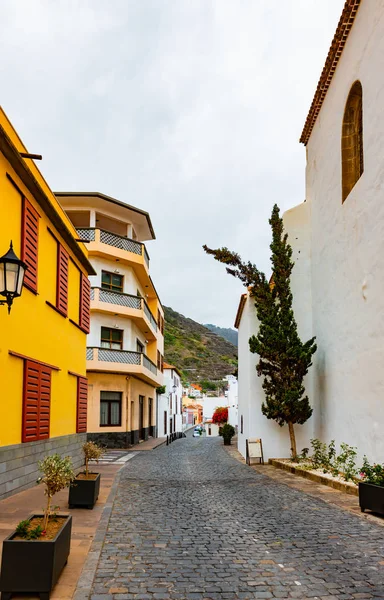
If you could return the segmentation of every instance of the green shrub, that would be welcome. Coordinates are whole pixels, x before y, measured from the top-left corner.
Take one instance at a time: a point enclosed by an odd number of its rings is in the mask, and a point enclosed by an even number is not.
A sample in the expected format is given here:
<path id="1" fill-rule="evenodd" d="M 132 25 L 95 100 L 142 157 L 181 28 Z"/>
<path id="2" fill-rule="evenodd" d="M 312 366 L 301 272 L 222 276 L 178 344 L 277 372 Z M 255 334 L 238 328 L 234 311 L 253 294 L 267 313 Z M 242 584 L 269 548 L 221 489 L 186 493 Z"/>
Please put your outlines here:
<path id="1" fill-rule="evenodd" d="M 363 465 L 360 470 L 360 479 L 364 482 L 380 486 L 384 486 L 384 465 L 376 464 L 371 465 L 368 460 L 366 456 L 364 456 Z"/>
<path id="2" fill-rule="evenodd" d="M 231 425 L 227 423 L 221 427 L 221 434 L 223 438 L 225 446 L 226 445 L 230 445 L 232 437 L 235 435 L 235 428 Z"/>

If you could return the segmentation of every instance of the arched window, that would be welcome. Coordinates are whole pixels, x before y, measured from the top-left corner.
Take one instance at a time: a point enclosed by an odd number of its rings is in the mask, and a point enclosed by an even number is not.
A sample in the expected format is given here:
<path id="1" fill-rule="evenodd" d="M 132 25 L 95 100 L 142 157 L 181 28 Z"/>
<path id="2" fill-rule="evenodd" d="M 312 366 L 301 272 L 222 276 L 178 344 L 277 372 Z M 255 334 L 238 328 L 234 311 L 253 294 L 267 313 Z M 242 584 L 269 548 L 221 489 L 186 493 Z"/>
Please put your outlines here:
<path id="1" fill-rule="evenodd" d="M 346 104 L 343 118 L 341 147 L 342 161 L 342 201 L 343 203 L 362 174 L 364 169 L 363 152 L 363 118 L 362 95 L 362 87 L 360 81 L 356 81 L 351 88 Z"/>

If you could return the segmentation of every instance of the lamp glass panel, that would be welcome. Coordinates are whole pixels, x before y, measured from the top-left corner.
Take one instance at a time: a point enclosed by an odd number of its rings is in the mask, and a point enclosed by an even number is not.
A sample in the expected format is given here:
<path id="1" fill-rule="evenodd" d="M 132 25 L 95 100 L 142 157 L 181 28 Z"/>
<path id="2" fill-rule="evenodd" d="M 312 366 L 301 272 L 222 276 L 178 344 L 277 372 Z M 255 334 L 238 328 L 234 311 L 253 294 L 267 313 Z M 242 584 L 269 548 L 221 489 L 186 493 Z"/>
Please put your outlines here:
<path id="1" fill-rule="evenodd" d="M 0 263 L 0 294 L 4 294 L 5 290 L 5 275 L 4 270 L 5 272 L 5 267 L 4 263 Z"/>
<path id="2" fill-rule="evenodd" d="M 5 286 L 8 293 L 15 294 L 17 286 L 18 265 L 14 263 L 5 263 Z"/>
<path id="3" fill-rule="evenodd" d="M 21 295 L 21 293 L 24 277 L 25 271 L 24 267 L 20 266 L 19 269 L 19 277 L 17 285 L 17 290 L 16 290 L 18 295 Z"/>

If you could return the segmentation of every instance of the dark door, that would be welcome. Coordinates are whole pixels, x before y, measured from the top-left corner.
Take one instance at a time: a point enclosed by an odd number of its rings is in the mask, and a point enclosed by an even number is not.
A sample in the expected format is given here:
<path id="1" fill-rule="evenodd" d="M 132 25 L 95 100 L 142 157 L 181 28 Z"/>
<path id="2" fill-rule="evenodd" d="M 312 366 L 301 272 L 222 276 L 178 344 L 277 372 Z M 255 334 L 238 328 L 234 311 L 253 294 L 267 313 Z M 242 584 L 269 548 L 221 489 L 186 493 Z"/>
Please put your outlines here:
<path id="1" fill-rule="evenodd" d="M 152 417 L 153 417 L 152 413 L 153 409 L 153 400 L 154 399 L 150 398 L 148 400 L 148 415 L 149 435 L 152 436 L 153 436 L 154 432 L 153 431 L 153 422 Z"/>
<path id="2" fill-rule="evenodd" d="M 139 396 L 139 439 L 142 440 L 144 439 L 144 428 L 143 430 L 144 422 L 144 396 Z"/>

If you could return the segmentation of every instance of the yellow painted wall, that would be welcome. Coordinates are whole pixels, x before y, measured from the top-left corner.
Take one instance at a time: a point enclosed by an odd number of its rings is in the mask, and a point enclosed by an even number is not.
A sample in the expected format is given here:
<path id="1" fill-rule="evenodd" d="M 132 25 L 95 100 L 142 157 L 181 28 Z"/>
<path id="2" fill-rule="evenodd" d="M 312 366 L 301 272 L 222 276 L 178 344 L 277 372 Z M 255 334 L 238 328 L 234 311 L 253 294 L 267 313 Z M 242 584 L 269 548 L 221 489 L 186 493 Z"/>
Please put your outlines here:
<path id="1" fill-rule="evenodd" d="M 60 235 L 0 152 L 0 256 L 7 252 L 12 238 L 16 254 L 21 258 L 21 228 L 22 198 L 6 176 L 6 172 L 10 174 L 19 187 L 41 216 L 39 223 L 38 268 L 38 296 L 24 288 L 20 298 L 15 299 L 9 316 L 5 306 L 0 306 L 0 366 L 1 388 L 0 402 L 2 418 L 0 422 L 0 446 L 21 443 L 22 410 L 23 360 L 9 355 L 10 350 L 39 361 L 59 367 L 60 371 L 52 371 L 50 437 L 76 433 L 76 377 L 69 375 L 68 370 L 85 376 L 85 365 L 86 334 L 46 304 L 46 300 L 55 303 L 56 297 L 56 243 L 47 229 L 48 225 L 59 239 Z M 76 267 L 71 263 L 69 271 L 69 315 L 78 322 L 79 304 L 79 285 L 81 265 Z M 38 170 L 29 159 L 27 164 L 74 235 L 75 231 Z M 26 150 L 0 108 L 0 124 L 20 151 Z M 73 259 L 77 261 L 68 246 L 60 240 Z"/>
<path id="2" fill-rule="evenodd" d="M 93 372 L 88 372 L 88 431 L 91 433 L 104 432 L 121 432 L 137 430 L 139 425 L 139 411 L 138 407 L 139 399 L 139 395 L 144 395 L 144 427 L 147 427 L 149 423 L 148 414 L 148 398 L 153 398 L 153 407 L 152 424 L 155 425 L 156 418 L 155 411 L 156 392 L 154 388 L 137 378 L 124 375 Z M 105 427 L 100 427 L 100 391 L 113 391 L 122 393 L 122 413 L 121 426 Z M 131 423 L 131 402 L 134 402 L 134 416 L 133 423 Z"/>

